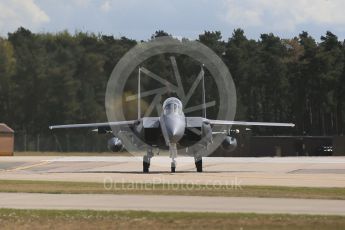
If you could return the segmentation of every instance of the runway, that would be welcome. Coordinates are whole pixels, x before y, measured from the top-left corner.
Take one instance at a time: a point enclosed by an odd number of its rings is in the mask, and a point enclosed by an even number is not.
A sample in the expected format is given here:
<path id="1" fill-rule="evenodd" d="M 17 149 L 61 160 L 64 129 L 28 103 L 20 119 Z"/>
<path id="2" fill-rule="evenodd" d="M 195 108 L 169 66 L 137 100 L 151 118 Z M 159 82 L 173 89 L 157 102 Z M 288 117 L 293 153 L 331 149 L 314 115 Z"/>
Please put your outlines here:
<path id="1" fill-rule="evenodd" d="M 325 200 L 303 199 L 268 198 L 236 197 L 214 197 L 182 196 L 133 195 L 121 195 L 87 194 L 46 194 L 24 193 L 0 193 L 0 208 L 33 209 L 47 209 L 70 210 L 74 209 L 83 210 L 130 210 L 163 211 L 206 212 L 238 212 L 246 213 L 250 212 L 261 213 L 276 213 L 299 214 L 341 215 L 345 215 L 345 200 Z"/>
<path id="2" fill-rule="evenodd" d="M 270 157 L 256 158 L 216 158 L 207 157 L 203 158 L 204 169 L 204 173 L 196 173 L 193 158 L 183 157 L 177 158 L 177 172 L 172 174 L 170 171 L 170 159 L 167 157 L 156 157 L 152 158 L 150 174 L 142 174 L 142 158 L 113 156 L 99 157 L 50 157 L 32 156 L 22 157 L 17 156 L 13 157 L 0 157 L 0 179 L 27 180 L 70 181 L 95 182 L 104 182 L 104 180 L 111 180 L 112 182 L 147 183 L 218 184 L 223 184 L 227 185 L 235 182 L 244 185 L 298 186 L 311 187 L 345 187 L 345 157 L 286 157 L 274 158 Z"/>

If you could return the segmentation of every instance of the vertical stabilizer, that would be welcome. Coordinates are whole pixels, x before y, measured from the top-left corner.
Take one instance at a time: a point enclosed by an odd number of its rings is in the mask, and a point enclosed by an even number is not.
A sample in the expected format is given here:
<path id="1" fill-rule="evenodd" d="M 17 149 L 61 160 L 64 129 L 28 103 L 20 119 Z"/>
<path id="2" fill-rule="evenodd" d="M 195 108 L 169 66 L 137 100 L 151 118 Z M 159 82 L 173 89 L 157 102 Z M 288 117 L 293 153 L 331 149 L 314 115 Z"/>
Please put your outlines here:
<path id="1" fill-rule="evenodd" d="M 137 109 L 138 113 L 138 121 L 141 117 L 141 85 L 140 87 L 141 83 L 140 85 L 141 81 L 141 69 L 139 66 L 138 75 L 138 109 L 137 107 L 138 111 Z"/>
<path id="2" fill-rule="evenodd" d="M 206 117 L 206 106 L 205 91 L 205 87 L 204 72 L 204 68 L 203 70 L 204 65 L 201 66 L 202 82 L 202 111 L 203 113 L 202 115 L 205 119 Z"/>

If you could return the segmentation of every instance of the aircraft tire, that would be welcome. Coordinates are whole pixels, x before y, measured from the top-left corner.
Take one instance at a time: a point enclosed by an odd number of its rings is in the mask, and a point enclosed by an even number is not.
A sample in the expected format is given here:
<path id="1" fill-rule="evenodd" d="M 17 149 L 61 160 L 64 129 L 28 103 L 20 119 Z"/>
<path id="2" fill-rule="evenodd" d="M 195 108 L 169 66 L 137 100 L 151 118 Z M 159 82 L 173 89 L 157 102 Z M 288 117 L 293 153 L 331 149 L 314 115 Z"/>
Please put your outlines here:
<path id="1" fill-rule="evenodd" d="M 149 164 L 147 162 L 143 162 L 143 171 L 144 173 L 148 173 L 149 171 Z"/>
<path id="2" fill-rule="evenodd" d="M 198 172 L 202 172 L 203 171 L 202 160 L 198 160 L 200 161 L 196 161 L 195 163 L 197 171 Z"/>

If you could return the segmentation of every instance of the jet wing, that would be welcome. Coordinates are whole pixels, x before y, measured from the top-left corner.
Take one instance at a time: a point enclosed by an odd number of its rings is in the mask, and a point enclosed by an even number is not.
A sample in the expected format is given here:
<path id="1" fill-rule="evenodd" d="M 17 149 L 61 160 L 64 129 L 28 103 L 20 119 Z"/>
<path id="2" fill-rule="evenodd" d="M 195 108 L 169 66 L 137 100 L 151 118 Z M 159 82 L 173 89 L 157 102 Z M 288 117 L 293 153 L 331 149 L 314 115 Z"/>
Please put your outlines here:
<path id="1" fill-rule="evenodd" d="M 280 123 L 262 122 L 254 122 L 236 121 L 218 120 L 213 120 L 205 119 L 204 122 L 213 125 L 229 125 L 248 126 L 264 126 L 283 127 L 294 127 L 295 125 L 296 124 L 290 123 Z"/>
<path id="2" fill-rule="evenodd" d="M 53 126 L 49 126 L 49 129 L 58 129 L 77 128 L 106 128 L 114 126 L 126 126 L 136 124 L 134 123 L 138 121 L 136 120 L 132 120 L 128 121 L 123 121 L 113 122 L 97 123 L 79 124 L 58 125 Z"/>

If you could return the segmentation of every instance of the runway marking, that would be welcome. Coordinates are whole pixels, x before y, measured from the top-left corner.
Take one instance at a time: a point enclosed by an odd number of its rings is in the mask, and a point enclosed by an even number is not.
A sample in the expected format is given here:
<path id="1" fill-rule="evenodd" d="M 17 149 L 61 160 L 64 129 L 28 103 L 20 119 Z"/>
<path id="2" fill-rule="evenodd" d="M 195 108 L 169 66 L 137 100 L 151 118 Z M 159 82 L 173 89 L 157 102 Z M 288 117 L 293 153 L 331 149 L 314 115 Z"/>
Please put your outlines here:
<path id="1" fill-rule="evenodd" d="M 48 161 L 40 161 L 42 162 L 30 165 L 17 167 L 12 169 L 5 170 L 2 172 L 11 172 L 23 170 L 30 169 L 34 167 L 45 165 L 50 164 L 48 163 L 52 163 Z"/>
<path id="2" fill-rule="evenodd" d="M 61 157 L 53 159 L 47 160 L 44 161 L 51 162 L 133 162 L 142 161 L 142 157 L 100 157 L 94 156 L 96 157 L 76 157 L 73 156 L 69 157 Z"/>
<path id="3" fill-rule="evenodd" d="M 294 174 L 345 174 L 345 169 L 337 169 L 339 168 L 331 169 L 326 169 L 322 168 L 324 169 L 297 169 L 289 172 L 287 173 Z"/>

